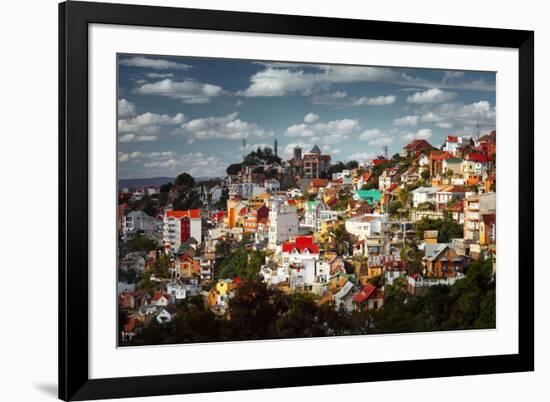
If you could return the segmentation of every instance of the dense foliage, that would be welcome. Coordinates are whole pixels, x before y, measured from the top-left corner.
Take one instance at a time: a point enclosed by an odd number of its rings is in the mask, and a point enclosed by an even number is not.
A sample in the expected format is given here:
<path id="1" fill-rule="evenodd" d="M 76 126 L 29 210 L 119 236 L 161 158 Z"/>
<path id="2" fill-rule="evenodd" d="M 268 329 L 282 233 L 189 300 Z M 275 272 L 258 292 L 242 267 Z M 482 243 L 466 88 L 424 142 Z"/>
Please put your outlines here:
<path id="1" fill-rule="evenodd" d="M 424 235 L 424 231 L 429 230 L 438 230 L 438 243 L 449 243 L 454 238 L 463 238 L 463 225 L 458 223 L 453 220 L 451 214 L 445 211 L 443 219 L 430 219 L 426 217 L 415 223 L 416 239 L 422 241 Z"/>
<path id="2" fill-rule="evenodd" d="M 410 296 L 406 291 L 406 285 L 402 282 L 398 281 L 391 286 L 386 286 L 384 306 L 373 315 L 373 328 L 369 333 L 385 333 L 408 332 L 496 328 L 496 302 L 495 283 L 492 272 L 492 262 L 488 260 L 483 262 L 476 261 L 470 265 L 466 272 L 466 277 L 457 281 L 451 286 L 441 285 L 427 288 L 424 294 L 420 296 Z"/>

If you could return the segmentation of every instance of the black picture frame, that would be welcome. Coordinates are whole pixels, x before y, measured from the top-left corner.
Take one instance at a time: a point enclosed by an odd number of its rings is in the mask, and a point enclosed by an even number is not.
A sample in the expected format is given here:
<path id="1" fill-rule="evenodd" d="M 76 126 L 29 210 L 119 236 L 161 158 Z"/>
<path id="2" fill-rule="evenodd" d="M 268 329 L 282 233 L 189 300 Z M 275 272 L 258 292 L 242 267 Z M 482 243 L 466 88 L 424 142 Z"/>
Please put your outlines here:
<path id="1" fill-rule="evenodd" d="M 534 32 L 515 30 L 329 18 L 131 5 L 71 1 L 59 4 L 59 398 L 65 400 L 82 400 L 283 387 L 482 374 L 530 371 L 534 370 Z M 519 342 L 517 354 L 320 366 L 117 378 L 89 379 L 88 326 L 88 176 L 88 25 L 93 23 L 153 27 L 188 28 L 206 30 L 312 36 L 513 48 L 519 50 L 519 189 L 519 280 L 517 286 L 519 305 Z"/>

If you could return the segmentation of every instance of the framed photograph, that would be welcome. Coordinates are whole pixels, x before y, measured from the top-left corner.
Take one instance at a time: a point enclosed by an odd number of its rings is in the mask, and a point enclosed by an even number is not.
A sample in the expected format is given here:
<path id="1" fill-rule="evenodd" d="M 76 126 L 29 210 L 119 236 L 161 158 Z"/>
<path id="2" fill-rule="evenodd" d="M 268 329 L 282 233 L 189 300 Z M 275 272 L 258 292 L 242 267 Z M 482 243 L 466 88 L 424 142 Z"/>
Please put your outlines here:
<path id="1" fill-rule="evenodd" d="M 534 370 L 534 162 L 534 32 L 527 31 L 68 1 L 59 5 L 59 236 L 59 397 L 66 401 L 528 371 Z"/>

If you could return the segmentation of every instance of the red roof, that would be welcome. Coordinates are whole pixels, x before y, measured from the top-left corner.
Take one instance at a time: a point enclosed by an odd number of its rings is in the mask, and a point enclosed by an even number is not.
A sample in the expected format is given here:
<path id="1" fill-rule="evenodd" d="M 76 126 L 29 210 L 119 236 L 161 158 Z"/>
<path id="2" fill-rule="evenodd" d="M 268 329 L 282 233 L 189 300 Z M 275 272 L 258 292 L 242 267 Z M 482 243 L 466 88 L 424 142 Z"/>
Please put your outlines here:
<path id="1" fill-rule="evenodd" d="M 471 153 L 466 156 L 466 159 L 470 161 L 474 161 L 482 163 L 485 163 L 489 161 L 489 160 L 485 154 L 475 152 L 477 153 Z"/>
<path id="2" fill-rule="evenodd" d="M 431 152 L 430 155 L 430 159 L 436 161 L 440 161 L 451 158 L 452 156 L 450 153 L 446 152 L 444 152 L 440 153 L 436 151 L 437 152 Z"/>
<path id="3" fill-rule="evenodd" d="M 360 303 L 366 300 L 375 293 L 376 289 L 376 287 L 370 284 L 366 284 L 363 288 L 362 291 L 357 294 L 353 297 L 353 300 Z"/>
<path id="4" fill-rule="evenodd" d="M 295 238 L 295 242 L 285 242 L 283 245 L 283 252 L 292 252 L 295 248 L 301 253 L 307 249 L 310 253 L 319 253 L 319 247 L 313 243 L 313 236 L 300 236 Z"/>
<path id="5" fill-rule="evenodd" d="M 372 173 L 370 172 L 366 172 L 361 175 L 361 179 L 364 181 L 369 181 L 372 176 Z"/>
<path id="6" fill-rule="evenodd" d="M 404 146 L 404 149 L 418 151 L 425 149 L 429 149 L 433 148 L 433 146 L 423 139 L 417 139 L 415 140 L 414 140 L 410 143 Z"/>
<path id="7" fill-rule="evenodd" d="M 201 213 L 200 209 L 191 209 L 193 210 L 188 210 L 184 211 L 180 210 L 166 211 L 166 216 L 169 217 L 173 217 L 177 219 L 181 219 L 185 217 L 191 218 L 192 219 L 196 219 L 200 218 L 201 214 Z"/>
<path id="8" fill-rule="evenodd" d="M 155 293 L 153 297 L 152 298 L 153 301 L 157 301 L 158 300 L 162 297 L 168 298 L 166 296 L 161 293 Z"/>
<path id="9" fill-rule="evenodd" d="M 393 190 L 397 187 L 397 183 L 393 183 L 385 190 L 389 192 Z"/>
<path id="10" fill-rule="evenodd" d="M 458 142 L 458 137 L 456 136 L 447 136 L 447 142 Z"/>
<path id="11" fill-rule="evenodd" d="M 297 203 L 297 200 L 293 199 L 288 199 L 287 202 L 288 205 L 293 205 Z"/>
<path id="12" fill-rule="evenodd" d="M 382 158 L 380 159 L 373 159 L 372 161 L 372 165 L 375 166 L 382 164 L 384 164 L 390 162 L 389 160 Z"/>

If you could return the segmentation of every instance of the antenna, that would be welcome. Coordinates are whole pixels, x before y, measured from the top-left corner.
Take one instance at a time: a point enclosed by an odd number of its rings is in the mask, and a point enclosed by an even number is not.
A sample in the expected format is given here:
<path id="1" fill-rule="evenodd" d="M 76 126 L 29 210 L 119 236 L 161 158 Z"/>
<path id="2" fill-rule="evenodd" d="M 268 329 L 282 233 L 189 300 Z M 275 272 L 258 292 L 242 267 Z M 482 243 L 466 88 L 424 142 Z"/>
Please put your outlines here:
<path id="1" fill-rule="evenodd" d="M 274 152 L 276 158 L 278 155 L 278 141 L 276 138 L 274 141 Z"/>
<path id="2" fill-rule="evenodd" d="M 383 148 L 384 157 L 387 161 L 388 157 L 388 146 L 387 145 L 383 146 Z"/>
<path id="3" fill-rule="evenodd" d="M 479 121 L 477 121 L 476 126 L 476 140 L 479 140 L 480 136 L 480 128 Z"/>
<path id="4" fill-rule="evenodd" d="M 246 139 L 243 139 L 242 142 L 242 148 L 243 148 L 242 152 L 243 158 L 243 162 L 244 162 L 246 155 Z"/>

